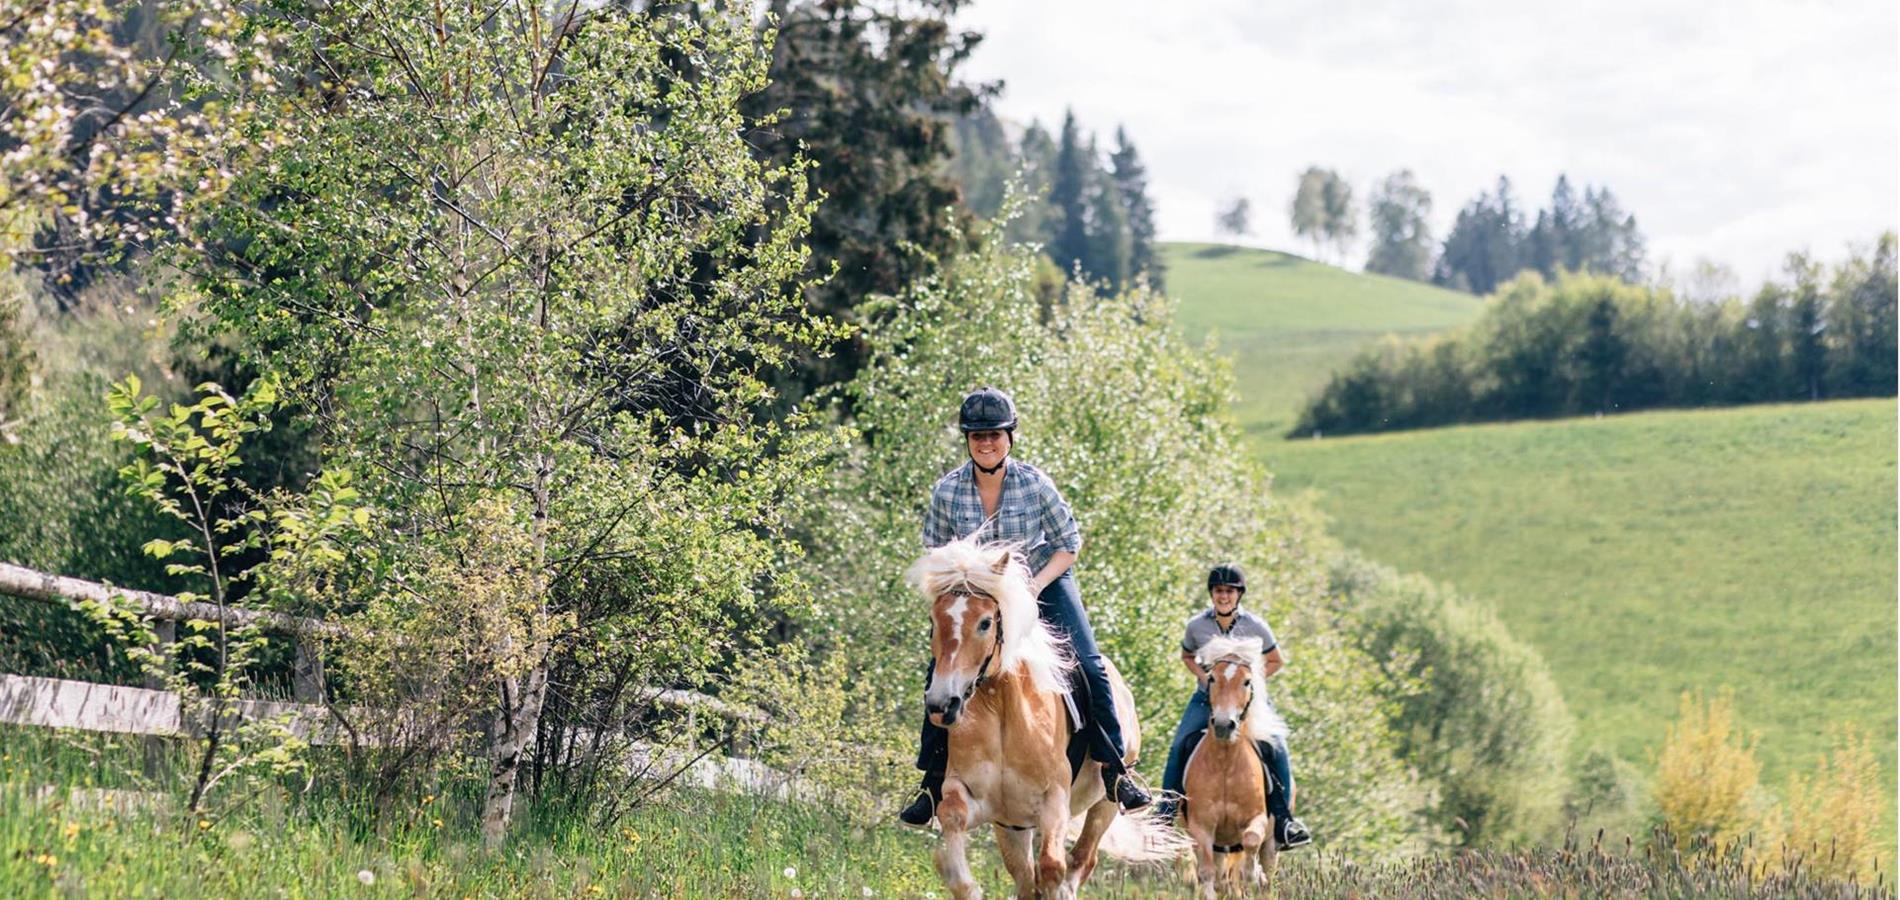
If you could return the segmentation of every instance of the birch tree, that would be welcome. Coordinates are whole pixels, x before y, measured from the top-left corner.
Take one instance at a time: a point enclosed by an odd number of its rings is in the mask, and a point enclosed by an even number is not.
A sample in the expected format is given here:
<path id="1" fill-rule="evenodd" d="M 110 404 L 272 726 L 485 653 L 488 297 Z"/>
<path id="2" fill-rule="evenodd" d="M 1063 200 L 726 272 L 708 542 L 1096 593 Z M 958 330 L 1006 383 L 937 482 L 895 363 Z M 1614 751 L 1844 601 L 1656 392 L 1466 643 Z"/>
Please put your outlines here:
<path id="1" fill-rule="evenodd" d="M 602 735 L 624 732 L 629 684 L 657 688 L 700 679 L 718 659 L 736 652 L 757 591 L 789 591 L 772 582 L 789 547 L 776 536 L 780 501 L 833 440 L 799 414 L 769 423 L 754 414 L 772 399 L 765 374 L 837 336 L 799 300 L 811 211 L 802 161 L 762 165 L 748 150 L 739 100 L 763 87 L 772 41 L 739 11 L 637 12 L 614 5 L 507 2 L 479 7 L 404 0 L 270 7 L 295 37 L 275 78 L 296 86 L 277 115 L 286 137 L 261 165 L 238 178 L 213 219 L 175 259 L 192 277 L 172 309 L 191 326 L 235 334 L 251 358 L 316 425 L 326 465 L 356 472 L 365 497 L 380 506 L 385 580 L 366 595 L 316 599 L 333 616 L 462 623 L 465 633 L 421 637 L 474 660 L 486 680 L 488 789 L 480 821 L 488 845 L 502 842 L 530 763 L 542 772 L 577 725 Z M 482 584 L 440 575 L 476 526 L 489 535 L 470 571 L 497 573 Z M 543 715 L 560 674 L 569 719 L 550 728 Z M 592 678 L 610 672 L 618 685 L 609 696 Z"/>

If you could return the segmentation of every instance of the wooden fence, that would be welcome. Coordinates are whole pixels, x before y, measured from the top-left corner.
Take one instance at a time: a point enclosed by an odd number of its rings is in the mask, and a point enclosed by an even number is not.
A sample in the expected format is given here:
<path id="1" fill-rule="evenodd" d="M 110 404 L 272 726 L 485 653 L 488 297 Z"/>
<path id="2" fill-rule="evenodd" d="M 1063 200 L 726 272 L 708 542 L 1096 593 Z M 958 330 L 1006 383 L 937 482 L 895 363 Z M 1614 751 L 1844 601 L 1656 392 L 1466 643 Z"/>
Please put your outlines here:
<path id="1" fill-rule="evenodd" d="M 66 606 L 75 602 L 128 603 L 152 621 L 161 644 L 175 640 L 178 622 L 197 620 L 228 626 L 254 626 L 290 636 L 296 645 L 292 670 L 293 703 L 254 698 L 235 701 L 224 714 L 234 721 L 276 720 L 301 738 L 317 745 L 346 743 L 352 737 L 337 713 L 324 704 L 323 670 L 315 639 L 340 635 L 343 630 L 331 622 L 279 613 L 180 600 L 176 597 L 50 574 L 0 561 L 0 593 Z M 208 713 L 191 709 L 180 697 L 149 681 L 144 688 L 0 673 L 0 723 L 157 736 L 199 735 L 209 727 Z M 656 692 L 652 704 L 685 715 L 689 742 L 699 740 L 702 716 L 711 716 L 719 722 L 720 743 L 730 754 L 743 755 L 749 735 L 763 723 L 760 712 L 694 692 L 672 689 Z M 353 720 L 376 719 L 377 711 L 349 710 L 344 714 Z"/>

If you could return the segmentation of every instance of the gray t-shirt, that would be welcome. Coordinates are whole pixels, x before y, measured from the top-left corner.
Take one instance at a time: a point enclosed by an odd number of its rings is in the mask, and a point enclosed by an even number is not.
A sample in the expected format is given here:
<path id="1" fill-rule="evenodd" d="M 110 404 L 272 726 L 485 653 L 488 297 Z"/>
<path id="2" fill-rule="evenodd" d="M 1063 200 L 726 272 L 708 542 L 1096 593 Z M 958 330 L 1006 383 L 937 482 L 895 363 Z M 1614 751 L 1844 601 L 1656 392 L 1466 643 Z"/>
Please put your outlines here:
<path id="1" fill-rule="evenodd" d="M 1222 635 L 1239 638 L 1257 637 L 1261 639 L 1263 654 L 1277 647 L 1276 639 L 1265 620 L 1245 610 L 1237 611 L 1232 625 L 1225 633 L 1221 630 L 1213 611 L 1209 609 L 1189 619 L 1186 624 L 1185 634 L 1181 645 L 1184 652 L 1195 654 L 1211 638 Z"/>

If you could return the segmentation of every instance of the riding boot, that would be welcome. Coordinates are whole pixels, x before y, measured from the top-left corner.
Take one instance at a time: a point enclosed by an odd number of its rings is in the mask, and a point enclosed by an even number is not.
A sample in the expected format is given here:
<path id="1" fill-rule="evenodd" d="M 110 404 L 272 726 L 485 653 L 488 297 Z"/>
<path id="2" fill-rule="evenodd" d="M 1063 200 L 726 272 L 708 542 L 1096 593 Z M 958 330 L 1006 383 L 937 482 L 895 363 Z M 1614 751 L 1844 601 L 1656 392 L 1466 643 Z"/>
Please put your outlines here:
<path id="1" fill-rule="evenodd" d="M 901 821 L 905 824 L 917 827 L 926 827 L 934 816 L 937 805 L 941 802 L 945 773 L 941 771 L 925 772 L 915 799 L 899 815 Z"/>
<path id="2" fill-rule="evenodd" d="M 1109 797 L 1113 798 L 1123 812 L 1132 812 L 1148 806 L 1153 802 L 1152 796 L 1129 778 L 1125 769 L 1111 771 L 1109 767 L 1104 764 L 1102 774 L 1105 789 Z"/>
<path id="3" fill-rule="evenodd" d="M 1296 818 L 1292 816 L 1290 808 L 1290 785 L 1283 783 L 1275 776 L 1271 761 L 1276 750 L 1268 741 L 1256 741 L 1255 746 L 1261 761 L 1267 791 L 1266 804 L 1274 820 L 1275 838 L 1280 849 L 1294 849 L 1311 842 L 1310 831 Z"/>

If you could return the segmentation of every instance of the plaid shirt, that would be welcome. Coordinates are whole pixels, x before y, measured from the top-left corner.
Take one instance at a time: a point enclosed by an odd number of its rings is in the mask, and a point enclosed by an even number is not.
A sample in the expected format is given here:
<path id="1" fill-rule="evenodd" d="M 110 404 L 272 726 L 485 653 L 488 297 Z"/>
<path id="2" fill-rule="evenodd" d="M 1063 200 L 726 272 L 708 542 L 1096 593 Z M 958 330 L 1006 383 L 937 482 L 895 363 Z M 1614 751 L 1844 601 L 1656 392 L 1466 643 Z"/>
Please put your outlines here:
<path id="1" fill-rule="evenodd" d="M 922 537 L 926 547 L 934 548 L 981 531 L 984 539 L 1017 543 L 1026 553 L 1031 573 L 1038 572 L 1057 551 L 1078 552 L 1081 545 L 1080 531 L 1070 508 L 1050 478 L 1035 466 L 1010 458 L 1005 469 L 1002 490 L 993 519 L 987 522 L 977 487 L 973 463 L 967 462 L 943 476 L 932 488 L 930 502 L 923 519 Z"/>

